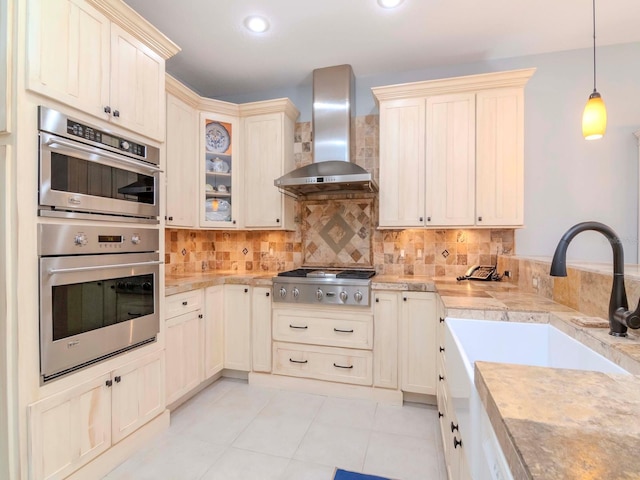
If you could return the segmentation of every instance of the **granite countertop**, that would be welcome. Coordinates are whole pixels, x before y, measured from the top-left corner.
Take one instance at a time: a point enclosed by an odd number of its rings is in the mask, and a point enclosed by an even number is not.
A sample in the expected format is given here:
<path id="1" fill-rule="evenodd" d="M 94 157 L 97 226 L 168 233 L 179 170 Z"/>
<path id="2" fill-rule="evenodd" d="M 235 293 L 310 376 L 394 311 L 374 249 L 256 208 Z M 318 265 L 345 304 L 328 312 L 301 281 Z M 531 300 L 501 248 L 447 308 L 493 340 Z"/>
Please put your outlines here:
<path id="1" fill-rule="evenodd" d="M 637 418 L 640 411 L 640 377 L 594 372 L 480 362 L 475 363 L 475 384 L 515 480 L 628 479 L 640 479 L 640 423 Z"/>

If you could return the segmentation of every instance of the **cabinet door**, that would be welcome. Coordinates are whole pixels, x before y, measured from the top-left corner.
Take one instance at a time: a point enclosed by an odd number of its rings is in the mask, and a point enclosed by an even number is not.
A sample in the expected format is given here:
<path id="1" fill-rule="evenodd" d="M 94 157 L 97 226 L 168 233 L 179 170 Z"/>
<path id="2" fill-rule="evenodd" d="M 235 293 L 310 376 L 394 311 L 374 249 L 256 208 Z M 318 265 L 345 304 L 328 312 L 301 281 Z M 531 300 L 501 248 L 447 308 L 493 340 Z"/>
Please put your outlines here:
<path id="1" fill-rule="evenodd" d="M 250 337 L 251 333 L 250 318 L 251 314 L 250 287 L 242 285 L 224 285 L 224 368 L 245 371 L 251 370 L 251 344 Z"/>
<path id="2" fill-rule="evenodd" d="M 245 212 L 244 225 L 249 228 L 262 228 L 281 229 L 285 221 L 285 203 L 292 203 L 293 199 L 281 193 L 274 185 L 273 181 L 284 174 L 284 165 L 285 155 L 292 156 L 293 152 L 293 143 L 285 143 L 285 115 L 281 113 L 251 116 L 245 118 L 243 131 L 244 143 L 244 159 L 252 167 L 245 170 L 244 180 L 245 184 Z M 284 150 L 290 146 L 291 152 Z M 291 141 L 294 135 L 290 132 Z M 293 122 L 288 121 L 291 127 Z"/>
<path id="3" fill-rule="evenodd" d="M 197 134 L 198 116 L 196 110 L 179 99 L 167 93 L 166 100 L 166 112 L 167 116 L 166 139 L 166 226 L 196 227 L 197 221 L 198 169 L 197 170 L 198 140 Z"/>
<path id="4" fill-rule="evenodd" d="M 380 150 L 379 227 L 415 227 L 424 225 L 425 203 L 425 99 L 409 99 L 384 102 L 380 104 Z"/>
<path id="5" fill-rule="evenodd" d="M 31 463 L 30 478 L 45 479 L 60 479 L 64 478 L 99 455 L 111 446 L 111 390 L 106 383 L 112 377 L 108 374 L 30 405 L 28 409 L 30 455 Z"/>
<path id="6" fill-rule="evenodd" d="M 431 97 L 427 99 L 427 117 L 426 124 L 427 132 L 426 161 L 426 226 L 474 225 L 475 214 L 475 94 L 457 94 Z"/>
<path id="7" fill-rule="evenodd" d="M 198 168 L 201 173 L 199 206 L 200 212 L 200 227 L 208 227 L 232 229 L 240 227 L 239 216 L 241 201 L 241 184 L 242 173 L 239 149 L 239 136 L 238 119 L 231 116 L 218 114 L 211 112 L 203 112 L 200 117 L 200 128 L 199 133 L 201 141 Z"/>
<path id="8" fill-rule="evenodd" d="M 165 404 L 164 365 L 164 351 L 159 351 L 124 366 L 112 372 L 113 386 L 112 391 L 112 439 L 114 444 L 122 439 L 155 417 L 163 411 Z"/>
<path id="9" fill-rule="evenodd" d="M 435 294 L 426 292 L 403 292 L 401 306 L 401 383 L 403 391 L 416 393 L 436 395 L 436 331 L 437 327 Z"/>
<path id="10" fill-rule="evenodd" d="M 476 163 L 477 187 L 476 200 L 476 223 L 480 225 L 501 226 L 523 225 L 523 206 L 524 194 L 523 190 L 524 174 L 523 140 L 524 122 L 524 96 L 522 88 L 505 88 L 484 91 L 477 94 L 477 142 Z"/>
<path id="11" fill-rule="evenodd" d="M 164 141 L 165 117 L 165 64 L 164 59 L 115 24 L 111 24 L 111 78 L 110 101 L 112 120 L 124 127 L 160 141 Z"/>
<path id="12" fill-rule="evenodd" d="M 8 29 L 9 22 L 8 15 L 8 2 L 4 1 L 0 3 L 0 134 L 9 131 L 9 115 L 10 94 L 8 90 L 10 70 L 11 68 L 8 63 L 9 53 L 13 42 L 9 36 Z"/>
<path id="13" fill-rule="evenodd" d="M 223 285 L 208 287 L 205 291 L 205 316 L 204 339 L 204 372 L 205 378 L 209 378 L 223 369 L 224 365 L 224 289 Z"/>
<path id="14" fill-rule="evenodd" d="M 85 112 L 101 118 L 108 118 L 104 111 L 109 102 L 110 48 L 110 20 L 81 0 L 28 0 L 27 43 L 27 88 Z"/>
<path id="15" fill-rule="evenodd" d="M 267 287 L 254 287 L 252 293 L 252 301 L 251 322 L 252 334 L 251 338 L 252 348 L 252 368 L 254 371 L 271 372 L 271 356 L 272 348 L 271 325 L 271 289 Z"/>
<path id="16" fill-rule="evenodd" d="M 399 328 L 398 321 L 399 314 L 398 303 L 399 294 L 395 292 L 374 292 L 374 328 L 375 332 L 373 354 L 374 386 L 394 389 L 398 388 L 398 332 Z"/>
<path id="17" fill-rule="evenodd" d="M 203 313 L 199 310 L 170 319 L 166 323 L 165 350 L 166 372 L 166 403 L 170 404 L 199 385 L 203 379 L 202 345 L 203 341 L 202 329 Z"/>

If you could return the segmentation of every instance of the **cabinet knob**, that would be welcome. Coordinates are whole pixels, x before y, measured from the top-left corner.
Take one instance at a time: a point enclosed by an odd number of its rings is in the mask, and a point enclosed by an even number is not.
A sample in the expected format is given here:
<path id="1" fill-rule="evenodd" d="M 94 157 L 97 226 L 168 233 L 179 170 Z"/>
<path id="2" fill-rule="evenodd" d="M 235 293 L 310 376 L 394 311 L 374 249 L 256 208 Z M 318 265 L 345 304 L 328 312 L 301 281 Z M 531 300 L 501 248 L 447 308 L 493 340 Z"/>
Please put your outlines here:
<path id="1" fill-rule="evenodd" d="M 451 423 L 451 431 L 452 433 L 457 430 L 459 431 L 458 425 L 453 423 L 452 421 Z"/>
<path id="2" fill-rule="evenodd" d="M 110 379 L 106 381 L 105 384 L 107 387 L 111 387 L 113 383 L 112 380 L 111 381 Z"/>
<path id="3" fill-rule="evenodd" d="M 423 220 L 423 217 L 419 217 L 419 221 L 422 222 L 423 222 L 424 218 Z"/>
<path id="4" fill-rule="evenodd" d="M 270 292 L 266 292 L 266 297 L 269 297 L 270 296 Z"/>
<path id="5" fill-rule="evenodd" d="M 108 114 L 111 113 L 111 109 L 110 106 L 105 106 L 104 108 L 104 112 Z"/>
<path id="6" fill-rule="evenodd" d="M 445 348 L 440 346 L 439 349 L 440 352 L 444 352 L 445 350 Z"/>
<path id="7" fill-rule="evenodd" d="M 454 437 L 454 449 L 458 447 L 458 446 L 462 446 L 462 441 L 457 439 L 458 438 Z"/>
<path id="8" fill-rule="evenodd" d="M 114 380 L 116 383 L 120 383 L 121 381 L 121 376 L 116 376 L 115 375 Z"/>
<path id="9" fill-rule="evenodd" d="M 276 223 L 280 223 L 280 219 L 278 217 L 276 220 Z"/>
<path id="10" fill-rule="evenodd" d="M 120 115 L 120 114 L 119 110 L 114 110 L 113 112 L 113 116 L 115 117 L 119 117 Z"/>
<path id="11" fill-rule="evenodd" d="M 198 318 L 202 319 L 203 318 L 203 314 L 199 314 L 198 317 Z"/>
<path id="12" fill-rule="evenodd" d="M 171 216 L 170 216 L 166 219 L 169 221 L 173 221 L 173 217 Z"/>
<path id="13" fill-rule="evenodd" d="M 183 301 L 182 304 L 183 306 L 187 306 L 188 304 L 188 302 L 187 301 Z"/>
<path id="14" fill-rule="evenodd" d="M 442 375 L 438 375 L 438 377 L 439 381 L 443 381 L 444 379 L 444 377 Z"/>
<path id="15" fill-rule="evenodd" d="M 236 225 L 234 224 L 236 224 L 236 220 L 232 220 L 232 224 Z"/>
<path id="16" fill-rule="evenodd" d="M 376 298 L 375 301 L 377 303 L 379 303 L 379 298 Z"/>
<path id="17" fill-rule="evenodd" d="M 244 288 L 244 293 L 248 293 L 248 288 Z"/>
<path id="18" fill-rule="evenodd" d="M 407 302 L 405 301 L 407 301 L 407 297 L 403 297 L 403 301 Z"/>
<path id="19" fill-rule="evenodd" d="M 440 323 L 444 323 L 445 319 L 442 317 L 440 317 L 439 320 Z"/>
<path id="20" fill-rule="evenodd" d="M 479 216 L 478 218 L 478 222 L 479 220 L 481 223 L 482 219 L 482 216 Z"/>
<path id="21" fill-rule="evenodd" d="M 440 412 L 438 412 L 438 417 L 441 418 L 445 415 L 444 414 Z"/>

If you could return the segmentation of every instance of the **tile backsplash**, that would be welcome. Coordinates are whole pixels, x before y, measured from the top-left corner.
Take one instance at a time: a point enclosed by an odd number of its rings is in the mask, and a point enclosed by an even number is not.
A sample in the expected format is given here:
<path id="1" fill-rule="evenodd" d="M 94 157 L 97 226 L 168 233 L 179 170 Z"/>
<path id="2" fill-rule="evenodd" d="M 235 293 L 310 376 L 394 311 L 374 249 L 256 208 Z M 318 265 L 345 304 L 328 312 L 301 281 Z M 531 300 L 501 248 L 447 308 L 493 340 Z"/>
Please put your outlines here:
<path id="1" fill-rule="evenodd" d="M 265 231 L 224 231 L 165 229 L 165 259 L 167 274 L 189 273 L 212 270 L 229 270 L 241 272 L 269 272 L 289 270 L 301 266 L 334 266 L 368 268 L 373 266 L 378 274 L 445 276 L 454 277 L 464 273 L 469 266 L 475 264 L 494 264 L 496 253 L 510 255 L 515 252 L 513 229 L 376 230 L 377 218 L 377 197 L 371 193 L 339 196 L 314 196 L 299 202 L 300 222 L 295 232 Z M 353 161 L 372 173 L 378 181 L 379 169 L 379 117 L 374 114 L 355 118 L 355 155 Z M 294 138 L 294 155 L 296 167 L 312 163 L 312 135 L 310 122 L 296 123 Z"/>

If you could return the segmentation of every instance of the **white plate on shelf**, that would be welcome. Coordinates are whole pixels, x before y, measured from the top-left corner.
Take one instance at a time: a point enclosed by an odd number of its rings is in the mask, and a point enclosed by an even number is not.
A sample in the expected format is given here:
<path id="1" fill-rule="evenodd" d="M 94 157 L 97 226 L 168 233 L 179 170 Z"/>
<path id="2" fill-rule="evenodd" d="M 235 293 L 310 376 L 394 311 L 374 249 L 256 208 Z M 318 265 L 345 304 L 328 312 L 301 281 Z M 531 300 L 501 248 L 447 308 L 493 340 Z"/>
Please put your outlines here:
<path id="1" fill-rule="evenodd" d="M 230 135 L 226 128 L 220 122 L 212 122 L 207 124 L 205 132 L 205 139 L 207 151 L 215 153 L 224 153 L 229 148 L 230 142 Z"/>

